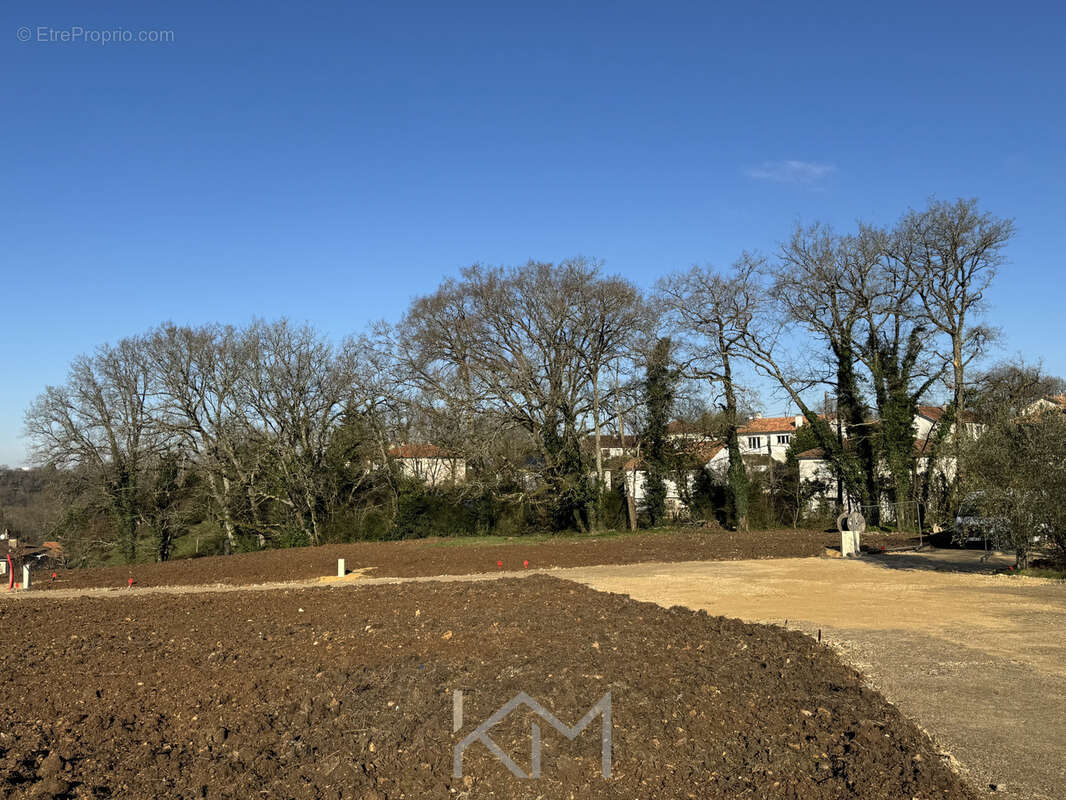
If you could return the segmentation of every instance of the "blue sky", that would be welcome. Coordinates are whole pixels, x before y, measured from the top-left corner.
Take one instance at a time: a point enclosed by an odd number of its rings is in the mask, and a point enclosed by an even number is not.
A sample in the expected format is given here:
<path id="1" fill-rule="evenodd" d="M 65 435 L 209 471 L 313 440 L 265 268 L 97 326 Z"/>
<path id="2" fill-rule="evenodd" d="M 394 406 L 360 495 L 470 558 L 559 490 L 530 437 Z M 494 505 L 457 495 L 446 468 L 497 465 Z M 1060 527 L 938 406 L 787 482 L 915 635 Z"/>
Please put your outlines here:
<path id="1" fill-rule="evenodd" d="M 1020 353 L 1066 375 L 1061 257 L 1066 203 L 1066 59 L 1061 48 L 1066 12 L 1052 3 L 838 4 L 468 4 L 33 2 L 15 0 L 0 11 L 0 102 L 3 109 L 0 258 L 3 334 L 0 344 L 0 464 L 24 459 L 22 412 L 44 385 L 61 381 L 73 356 L 165 320 L 246 322 L 256 315 L 308 321 L 337 336 L 360 330 L 371 318 L 397 318 L 410 299 L 470 262 L 511 263 L 587 254 L 646 287 L 665 272 L 697 263 L 729 264 L 743 248 L 771 251 L 798 220 L 889 222 L 930 197 L 979 196 L 986 210 L 1015 218 L 1019 230 L 991 299 L 993 321 L 1005 329 L 1004 356 Z M 168 43 L 86 42 L 92 31 L 173 31 Z M 51 41 L 80 26 L 80 41 Z"/>

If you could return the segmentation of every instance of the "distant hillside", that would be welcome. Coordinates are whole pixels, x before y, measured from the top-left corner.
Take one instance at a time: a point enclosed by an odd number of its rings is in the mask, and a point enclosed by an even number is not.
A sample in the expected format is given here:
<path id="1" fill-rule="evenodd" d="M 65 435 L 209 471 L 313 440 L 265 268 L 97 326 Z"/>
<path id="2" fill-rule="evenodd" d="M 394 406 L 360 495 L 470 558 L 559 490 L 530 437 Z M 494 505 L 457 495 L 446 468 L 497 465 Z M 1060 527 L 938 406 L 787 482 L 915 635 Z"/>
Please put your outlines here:
<path id="1" fill-rule="evenodd" d="M 0 530 L 7 529 L 13 535 L 35 542 L 43 540 L 50 529 L 59 507 L 53 488 L 54 483 L 51 471 L 43 469 L 22 469 L 0 468 Z"/>

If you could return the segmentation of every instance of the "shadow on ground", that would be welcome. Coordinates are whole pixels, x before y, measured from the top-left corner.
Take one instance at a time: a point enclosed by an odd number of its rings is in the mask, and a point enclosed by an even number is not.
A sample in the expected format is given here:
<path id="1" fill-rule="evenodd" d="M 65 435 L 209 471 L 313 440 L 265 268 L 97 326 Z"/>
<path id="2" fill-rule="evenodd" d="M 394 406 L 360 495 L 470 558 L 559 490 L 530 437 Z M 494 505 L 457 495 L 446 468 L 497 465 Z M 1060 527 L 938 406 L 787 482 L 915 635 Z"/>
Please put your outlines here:
<path id="1" fill-rule="evenodd" d="M 1015 563 L 1015 557 L 1011 554 L 964 549 L 931 547 L 920 550 L 899 552 L 867 553 L 862 556 L 863 560 L 871 564 L 890 569 L 917 570 L 979 574 L 993 574 L 1009 570 Z"/>

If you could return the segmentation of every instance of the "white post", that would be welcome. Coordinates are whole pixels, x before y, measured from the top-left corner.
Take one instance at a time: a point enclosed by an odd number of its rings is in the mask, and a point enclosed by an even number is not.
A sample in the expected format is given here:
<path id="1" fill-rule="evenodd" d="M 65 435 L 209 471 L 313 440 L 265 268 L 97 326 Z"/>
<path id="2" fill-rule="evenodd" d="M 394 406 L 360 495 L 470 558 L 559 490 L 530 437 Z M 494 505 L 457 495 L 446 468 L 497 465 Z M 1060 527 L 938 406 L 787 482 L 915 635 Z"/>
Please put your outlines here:
<path id="1" fill-rule="evenodd" d="M 854 554 L 853 539 L 853 533 L 849 531 L 845 531 L 841 533 L 841 555 L 846 558 Z"/>
<path id="2" fill-rule="evenodd" d="M 31 584 L 30 569 L 28 565 L 23 565 L 22 570 L 22 574 L 23 578 L 22 583 L 24 589 L 29 589 Z"/>
<path id="3" fill-rule="evenodd" d="M 337 564 L 337 577 L 344 577 L 346 573 L 345 564 L 345 559 L 339 558 Z"/>
<path id="4" fill-rule="evenodd" d="M 861 513 L 856 510 L 849 513 L 843 513 L 837 519 L 837 525 L 841 535 L 841 553 L 842 557 L 861 556 L 861 545 L 860 536 L 865 530 L 865 520 Z"/>

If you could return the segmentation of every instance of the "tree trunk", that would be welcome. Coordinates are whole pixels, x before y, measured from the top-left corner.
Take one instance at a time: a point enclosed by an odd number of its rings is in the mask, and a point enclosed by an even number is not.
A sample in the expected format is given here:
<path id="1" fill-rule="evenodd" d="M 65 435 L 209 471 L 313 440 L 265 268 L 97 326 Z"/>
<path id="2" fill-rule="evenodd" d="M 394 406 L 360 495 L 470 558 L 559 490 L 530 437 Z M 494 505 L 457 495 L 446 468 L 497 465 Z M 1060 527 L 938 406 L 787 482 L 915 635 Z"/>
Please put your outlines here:
<path id="1" fill-rule="evenodd" d="M 627 514 L 630 531 L 637 531 L 637 515 L 635 499 L 636 483 L 636 461 L 639 457 L 639 445 L 634 460 L 634 468 L 632 472 L 632 482 L 631 487 L 626 477 L 624 468 L 620 470 L 626 497 Z M 618 427 L 623 458 L 626 452 L 624 418 L 620 408 L 618 414 Z M 616 397 L 618 393 L 619 384 L 616 370 Z"/>
<path id="2" fill-rule="evenodd" d="M 601 432 L 599 416 L 600 410 L 599 403 L 598 370 L 592 375 L 592 387 L 593 391 L 592 402 L 594 433 L 595 461 L 597 482 L 595 499 L 589 511 L 590 527 L 594 530 L 598 530 L 600 526 L 599 511 L 603 492 L 604 476 L 601 447 Z"/>
<path id="3" fill-rule="evenodd" d="M 138 511 L 136 503 L 137 488 L 132 477 L 133 471 L 120 466 L 116 480 L 112 483 L 110 492 L 112 507 L 118 529 L 120 545 L 127 563 L 134 563 L 136 556 L 136 539 L 138 519 Z"/>
<path id="4" fill-rule="evenodd" d="M 629 521 L 630 530 L 635 532 L 638 528 L 638 518 L 636 500 L 635 496 L 637 487 L 637 459 L 639 459 L 639 447 L 637 450 L 638 455 L 634 458 L 634 466 L 632 472 L 632 491 L 627 491 L 627 510 Z"/>
<path id="5" fill-rule="evenodd" d="M 219 510 L 220 521 L 224 536 L 224 552 L 228 554 L 232 553 L 235 540 L 235 528 L 229 506 L 229 498 L 230 482 L 224 475 L 222 479 L 222 487 L 220 491 L 218 484 L 218 478 L 213 474 L 209 474 L 209 481 L 212 494 Z"/>
<path id="6" fill-rule="evenodd" d="M 859 503 L 871 509 L 871 519 L 867 521 L 873 525 L 879 524 L 877 504 L 877 458 L 872 439 L 867 426 L 862 403 L 860 399 L 854 365 L 854 355 L 849 345 L 841 344 L 836 347 L 838 387 L 838 416 L 843 414 L 849 438 L 854 444 L 855 451 L 862 474 L 855 487 L 859 489 Z"/>
<path id="7" fill-rule="evenodd" d="M 774 469 L 774 461 L 772 455 L 772 448 L 771 435 L 767 434 L 767 441 L 768 469 L 768 487 L 769 499 L 770 521 L 775 528 L 778 520 L 776 513 L 776 499 Z"/>
<path id="8" fill-rule="evenodd" d="M 311 543 L 316 546 L 321 543 L 319 524 L 315 507 L 315 499 L 309 494 L 305 494 L 305 503 L 307 504 L 309 511 L 311 538 Z"/>
<path id="9" fill-rule="evenodd" d="M 169 520 L 163 519 L 159 523 L 157 546 L 157 557 L 160 562 L 167 562 L 170 557 L 173 544 L 173 530 Z"/>
<path id="10" fill-rule="evenodd" d="M 738 406 L 735 388 L 732 378 L 730 358 L 723 356 L 723 385 L 725 397 L 728 426 L 727 431 L 727 445 L 729 462 L 728 471 L 728 482 L 732 491 L 737 530 L 743 532 L 749 531 L 749 483 L 739 444 L 738 425 Z"/>
<path id="11" fill-rule="evenodd" d="M 960 318 L 959 333 L 953 336 L 953 357 L 952 361 L 954 386 L 953 387 L 953 417 L 954 431 L 952 437 L 952 448 L 955 464 L 954 476 L 951 482 L 951 494 L 953 501 L 957 493 L 957 487 L 961 485 L 961 433 L 962 417 L 965 400 L 964 393 L 964 368 L 962 352 L 962 331 Z"/>
<path id="12" fill-rule="evenodd" d="M 592 406 L 593 412 L 595 454 L 596 472 L 598 481 L 602 484 L 604 477 L 601 447 L 601 430 L 599 416 L 600 411 L 598 383 L 598 375 L 594 375 L 592 383 L 593 393 Z"/>
<path id="13" fill-rule="evenodd" d="M 117 512 L 120 533 L 120 539 L 126 561 L 131 564 L 136 560 L 136 543 L 137 519 L 133 511 L 125 500 L 121 500 Z"/>

